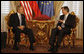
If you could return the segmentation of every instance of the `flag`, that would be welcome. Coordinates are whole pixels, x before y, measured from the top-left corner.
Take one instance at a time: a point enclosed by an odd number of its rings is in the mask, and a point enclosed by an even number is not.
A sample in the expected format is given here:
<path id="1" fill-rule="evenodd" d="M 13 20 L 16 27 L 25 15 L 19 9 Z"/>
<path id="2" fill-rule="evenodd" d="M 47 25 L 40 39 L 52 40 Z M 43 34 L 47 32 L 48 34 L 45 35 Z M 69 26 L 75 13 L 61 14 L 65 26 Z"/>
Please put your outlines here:
<path id="1" fill-rule="evenodd" d="M 25 16 L 27 21 L 32 20 L 32 11 L 31 7 L 29 3 L 29 1 L 20 1 L 20 2 L 23 7 Z"/>
<path id="2" fill-rule="evenodd" d="M 27 21 L 34 19 L 35 20 L 50 20 L 50 16 L 51 18 L 54 14 L 53 1 L 20 1 L 20 2 L 24 9 L 24 13 Z"/>
<path id="3" fill-rule="evenodd" d="M 40 10 L 36 1 L 20 1 L 20 2 L 24 9 L 24 13 L 27 21 L 32 20 L 32 19 L 34 16 L 35 15 L 36 16 L 42 15 L 41 14 Z M 34 15 L 32 14 L 34 13 Z"/>
<path id="4" fill-rule="evenodd" d="M 41 12 L 41 14 L 46 15 L 50 17 L 52 17 L 54 14 L 54 2 L 52 1 L 37 1 L 37 2 L 39 6 L 39 8 Z"/>
<path id="5" fill-rule="evenodd" d="M 33 17 L 38 16 L 42 15 L 41 14 L 41 12 L 36 1 L 29 1 L 31 7 L 34 14 Z"/>

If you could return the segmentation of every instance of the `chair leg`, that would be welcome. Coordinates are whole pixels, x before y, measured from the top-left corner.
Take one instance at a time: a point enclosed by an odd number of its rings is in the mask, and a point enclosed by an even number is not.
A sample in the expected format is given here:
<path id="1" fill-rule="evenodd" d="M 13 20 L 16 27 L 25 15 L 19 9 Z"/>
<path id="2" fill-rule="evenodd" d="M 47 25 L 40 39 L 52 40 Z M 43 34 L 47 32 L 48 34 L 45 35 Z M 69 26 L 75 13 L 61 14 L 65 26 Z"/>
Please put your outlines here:
<path id="1" fill-rule="evenodd" d="M 64 39 L 63 41 L 63 48 L 65 48 Z"/>
<path id="2" fill-rule="evenodd" d="M 8 46 L 10 42 L 10 38 L 8 38 Z"/>
<path id="3" fill-rule="evenodd" d="M 25 40 L 26 42 L 26 47 L 28 47 L 27 41 L 28 43 L 28 39 L 27 35 Z"/>
<path id="4" fill-rule="evenodd" d="M 69 42 L 69 46 L 68 44 L 69 48 L 71 48 L 70 42 L 70 38 L 68 42 Z"/>
<path id="5" fill-rule="evenodd" d="M 27 48 L 27 37 L 25 41 L 26 41 L 26 44 L 25 44 Z"/>
<path id="6" fill-rule="evenodd" d="M 71 44 L 70 36 L 70 34 L 68 40 L 69 45 L 68 45 L 70 49 L 71 47 L 70 42 Z"/>
<path id="7" fill-rule="evenodd" d="M 75 39 L 73 39 L 73 49 L 75 46 Z"/>
<path id="8" fill-rule="evenodd" d="M 73 47 L 75 47 L 75 35 L 73 30 Z"/>

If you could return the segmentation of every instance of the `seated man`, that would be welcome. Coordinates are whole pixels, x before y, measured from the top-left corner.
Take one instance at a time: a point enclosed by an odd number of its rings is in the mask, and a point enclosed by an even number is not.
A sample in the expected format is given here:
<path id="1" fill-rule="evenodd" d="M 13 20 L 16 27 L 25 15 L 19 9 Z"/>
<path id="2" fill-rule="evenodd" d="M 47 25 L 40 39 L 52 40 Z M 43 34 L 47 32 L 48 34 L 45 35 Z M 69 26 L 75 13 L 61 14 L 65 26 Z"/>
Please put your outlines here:
<path id="1" fill-rule="evenodd" d="M 62 10 L 63 15 L 60 16 L 60 20 L 59 20 L 57 25 L 55 29 L 52 29 L 51 33 L 51 37 L 50 38 L 49 43 L 51 47 L 50 47 L 49 51 L 58 51 L 58 47 L 60 46 L 62 40 L 65 35 L 66 34 L 70 34 L 71 32 L 71 28 L 74 28 L 76 25 L 76 20 L 75 22 L 76 16 L 69 14 L 69 8 L 66 6 L 65 6 L 61 8 Z M 57 43 L 56 41 L 56 46 L 54 46 L 55 40 L 56 40 L 56 36 L 58 36 Z"/>
<path id="2" fill-rule="evenodd" d="M 33 45 L 34 41 L 35 43 L 35 38 L 34 38 L 32 30 L 26 27 L 25 15 L 21 13 L 23 13 L 23 7 L 21 6 L 17 6 L 17 13 L 11 14 L 9 22 L 10 22 L 9 25 L 10 27 L 14 27 L 13 28 L 12 30 L 15 35 L 14 38 L 15 42 L 14 43 L 13 49 L 18 50 L 17 42 L 20 42 L 20 33 L 26 33 L 24 34 L 28 35 L 30 43 L 30 50 L 34 50 Z"/>

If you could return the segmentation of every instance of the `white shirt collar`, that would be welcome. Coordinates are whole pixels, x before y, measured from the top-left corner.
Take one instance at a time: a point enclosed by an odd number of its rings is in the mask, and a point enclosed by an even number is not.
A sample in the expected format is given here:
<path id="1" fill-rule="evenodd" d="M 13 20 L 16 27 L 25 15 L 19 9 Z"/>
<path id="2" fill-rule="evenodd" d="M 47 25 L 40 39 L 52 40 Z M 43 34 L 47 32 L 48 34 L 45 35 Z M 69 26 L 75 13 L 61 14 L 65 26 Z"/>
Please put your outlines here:
<path id="1" fill-rule="evenodd" d="M 64 16 L 68 17 L 69 13 L 68 13 Z"/>
<path id="2" fill-rule="evenodd" d="M 22 15 L 21 14 L 17 12 L 18 16 Z"/>

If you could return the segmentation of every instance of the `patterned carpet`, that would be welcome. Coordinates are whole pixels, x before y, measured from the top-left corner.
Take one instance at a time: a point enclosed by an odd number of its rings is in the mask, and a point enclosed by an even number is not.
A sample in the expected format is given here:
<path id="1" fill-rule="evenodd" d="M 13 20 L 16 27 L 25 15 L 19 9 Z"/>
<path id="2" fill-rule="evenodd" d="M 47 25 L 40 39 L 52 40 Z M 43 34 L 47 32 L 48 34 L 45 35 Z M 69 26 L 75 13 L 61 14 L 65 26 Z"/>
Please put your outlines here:
<path id="1" fill-rule="evenodd" d="M 2 49 L 1 50 L 2 53 L 52 53 L 48 51 L 49 47 L 49 45 L 36 45 L 34 46 L 35 50 L 33 51 L 29 50 L 29 47 L 21 46 L 19 46 L 19 50 L 17 51 L 16 51 L 11 48 L 7 46 L 6 48 Z M 61 47 L 57 50 L 59 51 L 54 53 L 83 53 L 83 41 L 78 41 L 80 42 L 76 41 L 77 42 L 74 48 L 70 48 L 66 47 L 65 48 Z"/>

